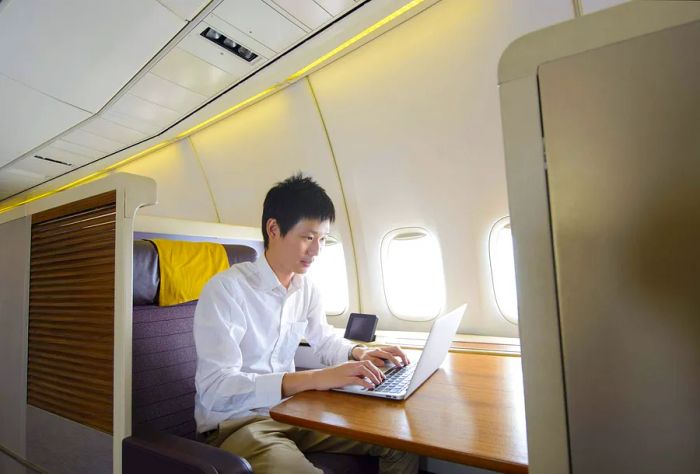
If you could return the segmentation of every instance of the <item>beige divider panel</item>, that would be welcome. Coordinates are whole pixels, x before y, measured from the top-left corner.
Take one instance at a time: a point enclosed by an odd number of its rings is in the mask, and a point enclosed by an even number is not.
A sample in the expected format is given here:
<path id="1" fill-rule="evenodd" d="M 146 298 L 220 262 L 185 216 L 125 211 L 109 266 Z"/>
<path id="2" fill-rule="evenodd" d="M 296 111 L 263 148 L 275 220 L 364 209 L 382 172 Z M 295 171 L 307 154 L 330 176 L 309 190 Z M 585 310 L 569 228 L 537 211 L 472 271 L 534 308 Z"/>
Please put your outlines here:
<path id="1" fill-rule="evenodd" d="M 219 222 L 208 188 L 207 182 L 195 151 L 192 147 L 189 140 L 185 139 L 164 148 L 122 167 L 119 171 L 150 177 L 156 181 L 158 186 L 158 205 L 145 208 L 140 211 L 140 215 L 167 217 L 212 222 Z"/>
<path id="2" fill-rule="evenodd" d="M 517 328 L 499 315 L 490 284 L 487 241 L 491 224 L 508 213 L 496 70 L 501 52 L 511 40 L 527 32 L 574 16 L 570 1 L 500 2 L 444 1 L 311 76 L 336 153 L 356 237 L 363 307 L 367 311 L 380 313 L 382 329 L 427 330 L 429 323 L 413 323 L 391 318 L 383 296 L 379 255 L 381 238 L 392 228 L 418 225 L 433 231 L 441 243 L 445 270 L 448 309 L 466 301 L 471 306 L 460 328 L 464 332 L 517 337 Z"/>

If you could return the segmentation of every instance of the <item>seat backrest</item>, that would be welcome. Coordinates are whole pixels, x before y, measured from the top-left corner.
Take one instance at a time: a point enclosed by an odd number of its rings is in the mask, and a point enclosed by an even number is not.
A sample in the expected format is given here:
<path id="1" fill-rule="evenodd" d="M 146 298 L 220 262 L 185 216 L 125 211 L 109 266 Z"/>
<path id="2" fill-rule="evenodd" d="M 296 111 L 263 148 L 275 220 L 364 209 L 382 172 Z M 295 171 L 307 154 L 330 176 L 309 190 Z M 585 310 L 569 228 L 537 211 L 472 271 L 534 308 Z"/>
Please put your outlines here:
<path id="1" fill-rule="evenodd" d="M 134 247 L 134 288 L 132 364 L 132 429 L 134 433 L 144 430 L 154 430 L 194 439 L 196 431 L 194 416 L 194 398 L 195 392 L 194 379 L 197 359 L 193 336 L 193 321 L 196 301 L 173 306 L 159 306 L 153 301 L 144 300 L 144 295 L 152 295 L 154 301 L 158 293 L 157 288 L 147 287 L 160 283 L 157 275 L 143 276 L 150 272 L 159 272 L 155 256 L 155 247 L 143 241 L 136 241 Z M 255 260 L 257 252 L 249 246 L 225 245 L 230 264 Z"/>

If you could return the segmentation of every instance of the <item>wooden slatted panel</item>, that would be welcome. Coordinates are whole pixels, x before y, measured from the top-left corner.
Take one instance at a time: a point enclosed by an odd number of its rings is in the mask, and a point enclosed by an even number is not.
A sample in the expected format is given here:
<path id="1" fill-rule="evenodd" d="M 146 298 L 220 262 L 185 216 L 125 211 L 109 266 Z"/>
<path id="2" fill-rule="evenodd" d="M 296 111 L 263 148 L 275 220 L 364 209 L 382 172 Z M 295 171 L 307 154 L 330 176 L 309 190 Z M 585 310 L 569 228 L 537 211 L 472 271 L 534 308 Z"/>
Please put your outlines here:
<path id="1" fill-rule="evenodd" d="M 113 391 L 114 264 L 115 258 L 116 196 L 113 191 L 33 215 L 32 231 L 29 322 L 27 400 L 29 404 L 107 433 L 112 434 Z"/>

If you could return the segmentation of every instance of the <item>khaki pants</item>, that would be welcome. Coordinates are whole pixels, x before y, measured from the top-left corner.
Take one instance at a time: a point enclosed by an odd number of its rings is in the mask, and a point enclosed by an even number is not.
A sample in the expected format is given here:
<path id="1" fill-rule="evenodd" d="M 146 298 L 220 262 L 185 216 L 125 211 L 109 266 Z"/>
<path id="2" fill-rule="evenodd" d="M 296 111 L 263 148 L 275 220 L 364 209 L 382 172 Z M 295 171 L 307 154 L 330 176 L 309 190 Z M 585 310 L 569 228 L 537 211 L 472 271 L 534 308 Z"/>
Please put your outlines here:
<path id="1" fill-rule="evenodd" d="M 266 416 L 250 416 L 221 423 L 218 431 L 211 435 L 207 442 L 248 460 L 256 474 L 281 472 L 293 474 L 318 473 L 323 472 L 306 459 L 303 453 L 321 452 L 379 456 L 379 469 L 382 474 L 418 474 L 418 459 L 417 455 L 363 443 L 329 435 L 314 431 L 277 422 Z"/>

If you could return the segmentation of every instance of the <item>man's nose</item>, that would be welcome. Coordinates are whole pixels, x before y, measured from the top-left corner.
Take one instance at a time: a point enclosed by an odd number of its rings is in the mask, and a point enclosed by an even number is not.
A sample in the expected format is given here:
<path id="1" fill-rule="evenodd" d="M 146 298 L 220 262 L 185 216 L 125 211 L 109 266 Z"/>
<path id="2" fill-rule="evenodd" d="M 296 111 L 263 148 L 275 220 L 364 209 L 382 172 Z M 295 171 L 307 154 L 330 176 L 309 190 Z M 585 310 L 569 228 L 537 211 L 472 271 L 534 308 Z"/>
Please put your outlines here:
<path id="1" fill-rule="evenodd" d="M 320 252 L 320 243 L 318 240 L 314 240 L 308 250 L 309 255 L 313 256 L 317 256 Z"/>

